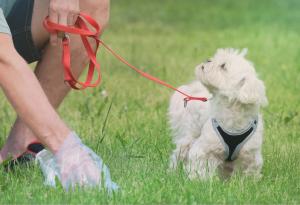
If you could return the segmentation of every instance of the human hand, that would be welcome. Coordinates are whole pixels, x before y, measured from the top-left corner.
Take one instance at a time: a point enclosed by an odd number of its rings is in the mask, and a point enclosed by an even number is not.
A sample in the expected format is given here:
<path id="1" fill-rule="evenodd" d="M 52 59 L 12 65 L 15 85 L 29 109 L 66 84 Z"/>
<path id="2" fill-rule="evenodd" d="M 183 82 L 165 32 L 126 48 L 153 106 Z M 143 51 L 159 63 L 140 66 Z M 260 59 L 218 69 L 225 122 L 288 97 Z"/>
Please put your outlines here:
<path id="1" fill-rule="evenodd" d="M 45 177 L 45 185 L 55 186 L 55 176 L 57 176 L 65 190 L 73 189 L 76 187 L 88 188 L 91 187 L 101 188 L 101 186 L 105 187 L 108 192 L 111 192 L 119 188 L 111 179 L 110 174 L 108 167 L 102 162 L 100 157 L 80 141 L 80 140 L 75 133 L 71 133 L 60 148 L 58 152 L 54 155 L 48 151 L 44 153 L 37 155 L 37 159 L 39 162 L 42 170 Z"/>
<path id="2" fill-rule="evenodd" d="M 71 26 L 74 25 L 77 19 L 78 15 L 80 11 L 79 0 L 50 0 L 49 11 L 49 20 L 55 23 L 67 26 L 67 25 Z M 58 39 L 59 35 L 62 35 L 57 33 L 53 33 L 51 34 L 50 35 L 50 43 L 53 45 L 57 45 Z"/>
<path id="3" fill-rule="evenodd" d="M 73 136 L 69 136 L 59 150 L 54 156 L 56 161 L 59 172 L 60 179 L 62 184 L 65 189 L 73 188 L 76 186 L 89 186 L 93 187 L 94 186 L 101 185 L 101 171 L 102 167 L 98 166 L 97 162 L 95 162 L 87 151 L 85 145 L 83 145 L 79 138 Z"/>

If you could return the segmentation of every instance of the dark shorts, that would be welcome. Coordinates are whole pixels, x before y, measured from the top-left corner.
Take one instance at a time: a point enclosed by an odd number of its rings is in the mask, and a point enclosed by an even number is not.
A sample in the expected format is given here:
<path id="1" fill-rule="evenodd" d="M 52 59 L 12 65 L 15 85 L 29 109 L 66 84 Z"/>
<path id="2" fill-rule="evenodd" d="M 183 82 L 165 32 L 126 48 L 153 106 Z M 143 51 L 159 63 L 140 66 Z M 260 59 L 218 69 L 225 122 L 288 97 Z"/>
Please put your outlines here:
<path id="1" fill-rule="evenodd" d="M 7 15 L 6 20 L 10 28 L 13 39 L 14 45 L 19 54 L 29 63 L 31 63 L 40 60 L 41 56 L 41 50 L 37 48 L 34 44 L 32 36 L 31 27 L 32 16 L 33 12 L 34 0 L 17 0 L 9 14 Z"/>

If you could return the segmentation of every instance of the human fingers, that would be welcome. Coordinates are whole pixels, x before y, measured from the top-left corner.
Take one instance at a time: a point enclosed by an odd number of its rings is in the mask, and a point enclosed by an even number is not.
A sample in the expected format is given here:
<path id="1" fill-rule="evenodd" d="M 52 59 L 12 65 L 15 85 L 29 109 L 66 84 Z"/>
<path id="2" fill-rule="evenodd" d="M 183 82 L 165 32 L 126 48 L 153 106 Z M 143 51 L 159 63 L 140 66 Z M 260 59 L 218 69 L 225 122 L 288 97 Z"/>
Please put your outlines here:
<path id="1" fill-rule="evenodd" d="M 49 20 L 54 23 L 58 23 L 58 14 L 55 10 L 51 9 L 49 11 Z M 57 33 L 50 33 L 50 43 L 55 46 L 57 45 L 58 38 L 57 37 Z"/>

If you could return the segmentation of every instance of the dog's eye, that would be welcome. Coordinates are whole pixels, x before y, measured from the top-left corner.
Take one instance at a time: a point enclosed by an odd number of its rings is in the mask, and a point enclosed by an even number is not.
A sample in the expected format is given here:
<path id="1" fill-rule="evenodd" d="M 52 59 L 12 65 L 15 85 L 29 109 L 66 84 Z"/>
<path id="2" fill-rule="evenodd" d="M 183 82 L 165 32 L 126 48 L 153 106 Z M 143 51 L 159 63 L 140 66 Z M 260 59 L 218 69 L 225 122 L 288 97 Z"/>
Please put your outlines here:
<path id="1" fill-rule="evenodd" d="M 220 68 L 224 70 L 228 70 L 226 68 L 226 64 L 224 63 L 220 65 Z"/>
<path id="2" fill-rule="evenodd" d="M 208 58 L 206 62 L 208 63 L 213 62 L 209 59 Z"/>

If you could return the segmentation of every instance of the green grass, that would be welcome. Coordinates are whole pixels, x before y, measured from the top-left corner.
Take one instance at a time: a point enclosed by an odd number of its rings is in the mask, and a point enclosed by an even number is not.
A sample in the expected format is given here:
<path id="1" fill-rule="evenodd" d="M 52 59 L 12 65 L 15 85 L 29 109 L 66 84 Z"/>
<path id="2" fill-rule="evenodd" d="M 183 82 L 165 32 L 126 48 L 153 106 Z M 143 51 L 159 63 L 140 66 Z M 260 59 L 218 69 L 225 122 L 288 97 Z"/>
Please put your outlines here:
<path id="1" fill-rule="evenodd" d="M 215 179 L 207 182 L 189 181 L 182 170 L 172 173 L 167 172 L 169 156 L 173 147 L 166 117 L 170 91 L 141 78 L 117 61 L 102 49 L 98 59 L 102 62 L 103 80 L 101 87 L 86 93 L 72 92 L 60 109 L 61 116 L 81 135 L 85 143 L 97 151 L 111 168 L 113 179 L 119 183 L 121 190 L 110 198 L 105 192 L 93 190 L 82 192 L 65 193 L 61 188 L 54 189 L 43 186 L 43 177 L 38 167 L 25 168 L 11 173 L 0 172 L 0 204 L 62 203 L 83 204 L 195 204 L 300 204 L 300 48 L 300 12 L 300 2 L 296 0 L 245 0 L 241 1 L 221 0 L 113 0 L 110 27 L 103 37 L 106 42 L 131 62 L 149 72 L 177 86 L 192 80 L 195 65 L 212 55 L 218 47 L 249 48 L 248 58 L 253 61 L 260 76 L 264 80 L 270 105 L 263 111 L 265 122 L 265 137 L 263 149 L 264 163 L 262 180 L 258 181 L 248 178 L 237 176 L 226 182 Z M 15 117 L 13 111 L 1 95 L 0 108 L 0 144 L 3 144 Z M 110 96 L 105 99 L 100 94 L 102 90 L 106 90 Z M 111 102 L 112 107 L 104 127 L 104 122 Z"/>

